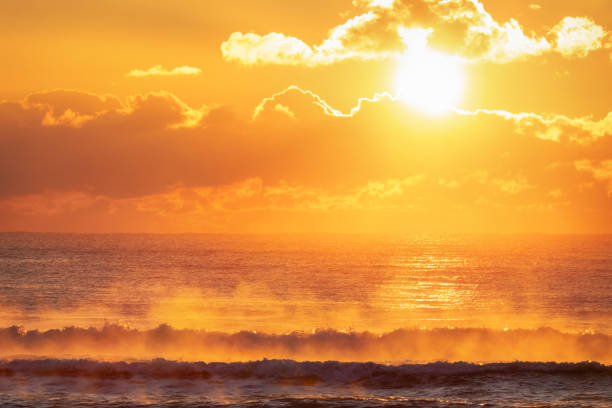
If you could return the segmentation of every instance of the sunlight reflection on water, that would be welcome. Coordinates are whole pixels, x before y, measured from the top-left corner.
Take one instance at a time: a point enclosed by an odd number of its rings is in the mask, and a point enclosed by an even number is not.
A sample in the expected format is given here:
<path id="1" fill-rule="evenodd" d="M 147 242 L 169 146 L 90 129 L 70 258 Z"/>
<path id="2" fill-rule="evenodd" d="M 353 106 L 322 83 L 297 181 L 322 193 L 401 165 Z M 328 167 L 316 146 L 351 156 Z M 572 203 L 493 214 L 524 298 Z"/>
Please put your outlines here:
<path id="1" fill-rule="evenodd" d="M 612 310 L 612 257 L 610 236 L 515 236 L 428 238 L 360 236 L 110 235 L 13 234 L 0 234 L 0 320 L 4 325 L 17 324 L 32 328 L 51 328 L 65 325 L 100 326 L 107 322 L 146 328 L 166 323 L 181 327 L 228 331 L 255 330 L 272 332 L 309 331 L 315 328 L 387 331 L 402 327 L 427 327 L 454 326 L 534 328 L 544 325 L 567 330 L 610 331 Z"/>

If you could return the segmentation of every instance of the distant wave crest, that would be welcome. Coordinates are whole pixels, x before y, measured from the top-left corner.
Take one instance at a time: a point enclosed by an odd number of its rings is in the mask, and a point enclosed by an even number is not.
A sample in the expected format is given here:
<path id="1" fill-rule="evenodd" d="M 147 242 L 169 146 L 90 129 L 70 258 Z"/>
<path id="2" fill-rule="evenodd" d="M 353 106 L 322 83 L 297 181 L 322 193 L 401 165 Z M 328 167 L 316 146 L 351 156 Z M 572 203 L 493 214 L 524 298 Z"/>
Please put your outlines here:
<path id="1" fill-rule="evenodd" d="M 269 334 L 243 331 L 235 333 L 211 332 L 201 330 L 175 329 L 167 325 L 148 330 L 138 330 L 115 325 L 108 325 L 101 328 L 86 328 L 71 327 L 44 331 L 26 331 L 16 326 L 0 329 L 0 358 L 15 358 L 21 356 L 32 358 L 50 357 L 57 358 L 90 358 L 109 361 L 160 358 L 188 361 L 244 361 L 268 359 L 289 359 L 301 361 L 326 361 L 403 363 L 407 362 L 458 361 L 482 362 L 547 361 L 565 362 L 598 361 L 605 364 L 612 363 L 612 337 L 604 334 L 592 334 L 565 333 L 549 328 L 530 330 L 517 329 L 504 331 L 479 328 L 401 329 L 382 334 L 363 332 L 343 332 L 332 330 L 320 330 L 310 333 Z"/>

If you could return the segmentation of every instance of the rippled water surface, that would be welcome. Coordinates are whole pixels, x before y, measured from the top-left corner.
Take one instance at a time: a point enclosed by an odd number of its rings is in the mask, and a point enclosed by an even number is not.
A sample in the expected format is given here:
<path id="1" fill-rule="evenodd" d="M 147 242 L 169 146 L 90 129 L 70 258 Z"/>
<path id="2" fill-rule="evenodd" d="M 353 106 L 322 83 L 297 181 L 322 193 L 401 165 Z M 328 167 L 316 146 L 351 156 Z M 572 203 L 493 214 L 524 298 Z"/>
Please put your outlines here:
<path id="1" fill-rule="evenodd" d="M 60 327 L 66 323 L 81 326 L 121 321 L 136 327 L 151 327 L 161 323 L 169 323 L 176 327 L 203 328 L 230 331 L 247 329 L 280 332 L 321 328 L 386 331 L 402 327 L 458 326 L 528 328 L 547 326 L 560 329 L 610 331 L 612 326 L 612 236 L 508 236 L 432 238 L 357 236 L 107 235 L 20 234 L 0 233 L 0 320 L 33 328 Z"/>
<path id="2" fill-rule="evenodd" d="M 341 406 L 348 407 L 393 406 L 438 407 L 453 406 L 612 406 L 612 368 L 593 363 L 567 364 L 545 363 L 524 363 L 476 365 L 464 363 L 390 366 L 364 363 L 306 363 L 272 360 L 249 363 L 180 363 L 158 360 L 147 363 L 106 363 L 47 360 L 43 361 L 14 361 L 0 366 L 5 378 L 0 378 L 0 402 L 30 406 L 56 406 L 60 404 L 94 406 L 114 405 L 119 406 L 279 406 Z"/>

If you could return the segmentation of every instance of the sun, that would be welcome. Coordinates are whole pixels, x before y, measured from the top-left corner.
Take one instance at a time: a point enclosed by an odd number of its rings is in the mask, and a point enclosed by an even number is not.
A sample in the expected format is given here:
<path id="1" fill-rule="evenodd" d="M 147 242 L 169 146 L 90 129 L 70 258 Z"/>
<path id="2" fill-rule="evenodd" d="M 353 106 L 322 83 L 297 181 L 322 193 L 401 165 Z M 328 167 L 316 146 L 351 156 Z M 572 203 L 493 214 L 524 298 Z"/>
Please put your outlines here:
<path id="1" fill-rule="evenodd" d="M 396 97 L 413 107 L 431 114 L 437 114 L 442 113 L 455 106 L 461 99 L 464 87 L 464 75 L 461 62 L 458 58 L 443 54 L 426 47 L 419 47 L 419 49 L 406 54 L 399 62 L 395 80 Z"/>

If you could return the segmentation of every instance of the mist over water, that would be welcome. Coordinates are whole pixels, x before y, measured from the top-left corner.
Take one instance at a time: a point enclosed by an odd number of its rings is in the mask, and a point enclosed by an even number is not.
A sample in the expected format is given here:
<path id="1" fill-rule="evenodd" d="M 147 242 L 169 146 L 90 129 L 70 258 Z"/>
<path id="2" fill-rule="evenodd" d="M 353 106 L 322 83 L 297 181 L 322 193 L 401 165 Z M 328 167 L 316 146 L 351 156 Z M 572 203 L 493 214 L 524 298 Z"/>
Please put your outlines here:
<path id="1" fill-rule="evenodd" d="M 612 364 L 612 336 L 600 334 L 571 334 L 543 328 L 535 330 L 514 329 L 501 331 L 489 329 L 400 329 L 382 334 L 363 332 L 346 333 L 333 330 L 321 330 L 310 333 L 297 332 L 285 334 L 273 334 L 244 331 L 234 333 L 214 332 L 185 329 L 174 329 L 166 325 L 150 330 L 130 329 L 118 326 L 106 326 L 101 329 L 71 327 L 40 332 L 36 330 L 26 331 L 16 326 L 0 330 L 0 357 L 28 356 L 37 358 L 50 357 L 86 357 L 104 360 L 161 358 L 189 361 L 249 361 L 269 358 L 305 361 L 327 361 L 392 363 L 446 361 L 495 362 L 528 361 L 549 361 L 568 362 L 595 361 Z"/>
<path id="2" fill-rule="evenodd" d="M 0 320 L 5 326 L 18 325 L 30 329 L 49 329 L 67 326 L 100 327 L 107 323 L 119 323 L 146 330 L 166 323 L 176 328 L 206 329 L 229 332 L 252 330 L 276 333 L 322 329 L 386 332 L 401 328 L 443 327 L 534 328 L 546 326 L 565 331 L 591 331 L 609 333 L 612 329 L 612 271 L 612 236 L 488 236 L 462 237 L 334 236 L 130 235 L 91 235 L 4 233 L 0 236 Z"/>
<path id="3" fill-rule="evenodd" d="M 612 406 L 612 295 L 612 236 L 466 236 L 444 237 L 359 236 L 119 235 L 1 233 L 0 244 L 0 403 L 36 406 L 57 396 L 59 405 L 163 405 L 223 406 L 232 404 L 258 406 L 441 406 L 468 405 L 521 406 L 528 403 L 540 406 Z"/>

